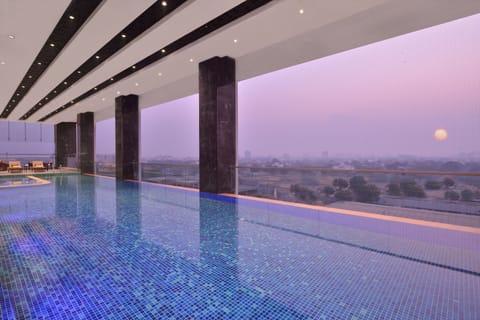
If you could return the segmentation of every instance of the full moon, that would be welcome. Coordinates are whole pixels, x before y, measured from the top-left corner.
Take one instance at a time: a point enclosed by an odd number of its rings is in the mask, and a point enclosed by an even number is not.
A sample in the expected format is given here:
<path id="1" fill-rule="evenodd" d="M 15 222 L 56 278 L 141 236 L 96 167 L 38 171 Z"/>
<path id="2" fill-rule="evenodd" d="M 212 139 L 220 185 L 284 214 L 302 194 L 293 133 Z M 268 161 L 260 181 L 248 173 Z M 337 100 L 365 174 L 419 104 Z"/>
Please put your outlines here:
<path id="1" fill-rule="evenodd" d="M 444 129 L 436 129 L 434 133 L 434 136 L 437 141 L 443 141 L 447 139 L 448 137 L 448 132 Z"/>

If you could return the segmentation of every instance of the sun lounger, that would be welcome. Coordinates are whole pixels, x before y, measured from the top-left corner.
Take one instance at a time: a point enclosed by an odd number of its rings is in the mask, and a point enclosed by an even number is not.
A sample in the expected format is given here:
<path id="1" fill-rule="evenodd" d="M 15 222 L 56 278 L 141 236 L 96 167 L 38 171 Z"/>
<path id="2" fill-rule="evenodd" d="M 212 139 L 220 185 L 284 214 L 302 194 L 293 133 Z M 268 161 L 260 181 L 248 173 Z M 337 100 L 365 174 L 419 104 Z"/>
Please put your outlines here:
<path id="1" fill-rule="evenodd" d="M 22 172 L 22 167 L 20 161 L 9 161 L 8 172 Z"/>
<path id="2" fill-rule="evenodd" d="M 35 171 L 45 171 L 46 168 L 45 167 L 43 162 L 41 161 L 32 161 L 32 170 Z"/>

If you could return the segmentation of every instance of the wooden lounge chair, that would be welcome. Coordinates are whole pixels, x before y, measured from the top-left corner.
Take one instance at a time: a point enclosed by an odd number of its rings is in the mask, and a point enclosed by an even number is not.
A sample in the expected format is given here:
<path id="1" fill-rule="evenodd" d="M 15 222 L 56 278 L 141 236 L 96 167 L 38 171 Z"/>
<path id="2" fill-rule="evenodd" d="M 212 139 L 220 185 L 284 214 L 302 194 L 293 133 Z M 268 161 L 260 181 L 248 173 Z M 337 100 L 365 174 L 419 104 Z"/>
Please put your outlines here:
<path id="1" fill-rule="evenodd" d="M 22 167 L 20 161 L 9 161 L 8 172 L 22 172 Z"/>
<path id="2" fill-rule="evenodd" d="M 45 167 L 42 161 L 32 161 L 32 167 L 33 171 L 45 171 Z"/>

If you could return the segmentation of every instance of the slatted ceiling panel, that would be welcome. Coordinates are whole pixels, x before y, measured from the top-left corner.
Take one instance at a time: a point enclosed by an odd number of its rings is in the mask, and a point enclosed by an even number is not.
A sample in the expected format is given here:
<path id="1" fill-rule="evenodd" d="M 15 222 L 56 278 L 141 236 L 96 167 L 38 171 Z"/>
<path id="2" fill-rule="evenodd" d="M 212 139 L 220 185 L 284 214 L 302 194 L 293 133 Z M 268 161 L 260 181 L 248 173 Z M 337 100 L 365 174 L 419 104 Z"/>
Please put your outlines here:
<path id="1" fill-rule="evenodd" d="M 87 1 L 79 0 L 73 0 L 60 18 L 52 32 L 45 42 L 25 75 L 0 115 L 0 118 L 7 118 L 25 96 L 28 92 L 70 40 L 100 4 L 102 0 L 91 0 Z M 76 18 L 71 20 L 70 15 Z M 50 44 L 54 44 L 53 48 Z"/>
<path id="2" fill-rule="evenodd" d="M 61 81 L 59 85 L 46 96 L 44 97 L 26 112 L 19 120 L 26 120 L 36 112 L 46 105 L 42 102 L 46 97 L 50 101 L 67 89 L 94 69 L 110 58 L 140 35 L 148 30 L 162 19 L 166 17 L 176 9 L 186 2 L 186 0 L 170 0 L 167 6 L 163 6 L 159 0 L 153 4 L 122 30 L 118 33 L 107 43 L 89 58 L 79 66 L 66 78 Z"/>
<path id="3" fill-rule="evenodd" d="M 73 99 L 83 94 L 86 89 L 93 88 L 122 70 L 130 67 L 142 59 L 151 52 L 157 51 L 160 47 L 173 41 L 201 25 L 205 23 L 235 6 L 243 2 L 242 0 L 197 0 L 190 1 L 178 11 L 176 11 L 165 20 L 160 21 L 153 30 L 135 40 L 135 42 L 125 48 L 109 60 L 99 68 L 95 70 L 80 81 L 77 86 L 71 88 L 46 107 L 41 109 L 31 117 L 27 121 L 36 121 L 54 109 L 69 103 Z M 103 103 L 100 96 L 105 94 L 103 91 L 96 96 L 95 108 L 99 103 Z M 116 89 L 111 97 L 116 96 Z"/>
<path id="4" fill-rule="evenodd" d="M 8 118 L 16 121 L 31 108 L 41 102 L 43 106 L 51 102 L 56 94 L 53 91 L 63 87 L 58 84 L 63 84 L 63 80 L 73 72 L 87 59 L 112 39 L 119 31 L 123 29 L 156 1 L 154 0 L 137 0 L 133 1 L 119 0 L 109 0 L 103 2 L 95 13 L 79 31 L 65 49 L 61 52 L 47 71 L 42 76 L 22 102 Z M 48 97 L 47 101 L 41 100 Z"/>
<path id="5" fill-rule="evenodd" d="M 273 0 L 248 0 L 235 7 L 221 15 L 215 18 L 182 37 L 169 44 L 156 52 L 135 63 L 136 68 L 129 67 L 114 75 L 111 79 L 107 79 L 95 87 L 98 89 L 104 89 L 129 76 L 130 75 L 139 71 L 146 67 L 194 42 L 215 31 L 265 5 Z M 69 103 L 51 112 L 39 120 L 42 122 L 59 113 L 64 111 L 75 104 Z M 97 92 L 92 88 L 74 99 L 74 103 L 80 102 Z"/>
<path id="6" fill-rule="evenodd" d="M 6 64 L 0 65 L 0 113 L 2 112 L 12 95 L 17 93 L 17 88 L 32 63 L 61 16 L 68 6 L 70 1 L 62 0 L 26 1 L 0 0 L 0 60 Z M 42 12 L 42 10 L 48 10 L 51 14 L 45 19 L 38 19 L 38 12 Z M 30 21 L 36 21 L 35 28 L 32 23 L 26 23 Z M 15 36 L 10 40 L 9 35 Z"/>

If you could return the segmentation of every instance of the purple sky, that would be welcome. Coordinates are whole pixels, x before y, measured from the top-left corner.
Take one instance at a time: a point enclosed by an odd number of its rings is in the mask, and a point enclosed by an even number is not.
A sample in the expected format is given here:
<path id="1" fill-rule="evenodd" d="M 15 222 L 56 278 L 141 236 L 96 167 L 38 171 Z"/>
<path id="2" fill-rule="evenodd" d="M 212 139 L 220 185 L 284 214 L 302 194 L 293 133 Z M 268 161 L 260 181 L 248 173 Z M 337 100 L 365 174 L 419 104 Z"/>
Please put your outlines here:
<path id="1" fill-rule="evenodd" d="M 480 152 L 480 58 L 480 14 L 449 23 L 384 41 L 247 80 L 239 83 L 239 152 L 241 156 L 248 149 L 255 155 L 279 155 L 287 153 L 293 156 L 318 155 L 327 150 L 329 154 L 388 155 L 407 154 L 421 156 L 449 156 L 464 152 Z M 142 156 L 171 155 L 181 157 L 187 156 L 198 157 L 198 96 L 196 95 L 142 110 Z M 106 137 L 97 139 L 97 153 L 114 153 L 113 122 L 109 120 L 97 124 L 97 136 Z M 432 135 L 437 128 L 445 128 L 449 134 L 448 140 L 442 142 L 436 141 Z"/>

